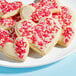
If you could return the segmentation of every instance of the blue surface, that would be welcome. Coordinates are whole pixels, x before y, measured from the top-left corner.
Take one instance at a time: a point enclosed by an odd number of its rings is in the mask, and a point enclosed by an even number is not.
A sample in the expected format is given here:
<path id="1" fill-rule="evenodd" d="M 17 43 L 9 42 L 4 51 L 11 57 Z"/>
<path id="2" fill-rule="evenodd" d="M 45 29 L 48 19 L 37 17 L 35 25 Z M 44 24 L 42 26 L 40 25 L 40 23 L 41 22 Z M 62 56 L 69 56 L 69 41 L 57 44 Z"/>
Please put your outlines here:
<path id="1" fill-rule="evenodd" d="M 1 65 L 0 70 L 0 76 L 10 76 L 8 75 L 15 76 L 76 76 L 76 52 L 73 53 L 69 56 L 64 59 L 54 63 L 39 67 L 29 68 L 14 68 L 2 67 Z"/>

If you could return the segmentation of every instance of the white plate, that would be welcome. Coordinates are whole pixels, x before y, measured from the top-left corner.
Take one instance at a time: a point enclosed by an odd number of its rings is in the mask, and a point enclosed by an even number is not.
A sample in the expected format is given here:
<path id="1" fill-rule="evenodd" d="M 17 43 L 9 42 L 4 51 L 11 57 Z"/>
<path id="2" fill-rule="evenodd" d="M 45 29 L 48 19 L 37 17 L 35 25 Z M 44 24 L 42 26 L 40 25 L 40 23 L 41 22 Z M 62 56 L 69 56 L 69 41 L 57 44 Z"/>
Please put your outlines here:
<path id="1" fill-rule="evenodd" d="M 59 47 L 55 47 L 48 53 L 50 54 L 45 55 L 47 56 L 42 57 L 38 54 L 32 51 L 31 51 L 29 56 L 25 62 L 17 62 L 7 57 L 1 52 L 0 53 L 0 64 L 1 66 L 12 67 L 32 67 L 39 66 L 51 63 L 55 62 L 61 59 L 62 59 L 70 54 L 74 51 L 75 51 L 76 47 L 76 43 L 75 45 L 76 40 L 76 36 L 75 36 L 73 41 L 72 41 L 71 45 L 66 48 Z M 69 7 L 71 7 L 74 11 L 76 8 L 75 6 L 76 0 L 63 0 L 65 1 L 59 0 L 59 2 L 62 1 L 60 2 L 64 4 Z M 35 0 L 19 0 L 25 3 L 26 4 L 28 4 L 34 1 Z M 7 0 L 10 1 L 17 1 L 15 0 Z"/>

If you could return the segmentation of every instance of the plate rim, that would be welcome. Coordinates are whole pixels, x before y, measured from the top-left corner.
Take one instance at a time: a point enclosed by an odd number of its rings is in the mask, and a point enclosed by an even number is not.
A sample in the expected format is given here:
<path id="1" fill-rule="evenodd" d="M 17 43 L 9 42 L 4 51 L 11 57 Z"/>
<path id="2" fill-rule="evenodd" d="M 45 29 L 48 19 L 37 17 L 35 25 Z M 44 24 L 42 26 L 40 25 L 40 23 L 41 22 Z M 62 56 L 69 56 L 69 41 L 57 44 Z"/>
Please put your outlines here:
<path id="1" fill-rule="evenodd" d="M 51 62 L 48 62 L 47 64 L 47 62 L 43 64 L 43 63 L 35 65 L 27 66 L 21 66 L 17 65 L 19 66 L 15 65 L 11 66 L 12 65 L 2 64 L 0 62 L 0 66 L 2 66 L 12 68 L 31 68 L 35 67 L 44 66 L 49 64 L 54 63 L 58 61 L 62 60 L 73 53 L 74 51 L 75 53 L 75 49 L 71 51 L 66 53 L 67 54 L 63 56 L 56 59 Z"/>

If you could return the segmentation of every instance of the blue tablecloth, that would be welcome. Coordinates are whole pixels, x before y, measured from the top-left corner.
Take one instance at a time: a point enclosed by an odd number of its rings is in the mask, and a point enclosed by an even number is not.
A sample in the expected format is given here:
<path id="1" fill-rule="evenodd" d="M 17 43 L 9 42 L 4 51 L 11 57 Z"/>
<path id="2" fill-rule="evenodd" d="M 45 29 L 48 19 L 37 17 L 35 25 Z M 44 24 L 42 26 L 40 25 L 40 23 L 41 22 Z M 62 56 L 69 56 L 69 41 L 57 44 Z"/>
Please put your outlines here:
<path id="1" fill-rule="evenodd" d="M 57 62 L 43 66 L 39 67 L 29 68 L 14 68 L 2 67 L 1 65 L 0 70 L 0 76 L 10 76 L 8 75 L 13 76 L 76 76 L 76 52 L 73 53 L 69 56 Z"/>

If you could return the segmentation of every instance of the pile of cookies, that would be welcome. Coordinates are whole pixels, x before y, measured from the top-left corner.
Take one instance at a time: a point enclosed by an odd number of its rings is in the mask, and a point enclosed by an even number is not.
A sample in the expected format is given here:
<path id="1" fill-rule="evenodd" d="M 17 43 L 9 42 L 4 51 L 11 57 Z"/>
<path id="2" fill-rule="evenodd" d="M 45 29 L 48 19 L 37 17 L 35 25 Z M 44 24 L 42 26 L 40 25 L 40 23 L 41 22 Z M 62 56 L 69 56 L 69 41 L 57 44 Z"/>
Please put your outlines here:
<path id="1" fill-rule="evenodd" d="M 25 61 L 25 60 L 29 53 L 29 48 L 33 49 L 33 51 L 35 51 L 40 54 L 44 56 L 45 55 L 57 44 L 61 46 L 67 47 L 70 43 L 72 40 L 74 36 L 74 20 L 73 15 L 71 10 L 65 6 L 60 6 L 60 4 L 56 1 L 58 0 L 41 0 L 38 2 L 27 5 L 23 5 L 22 2 L 17 1 L 15 2 L 10 3 L 5 0 L 0 0 L 0 51 L 1 51 L 7 56 L 10 58 L 20 61 Z"/>

